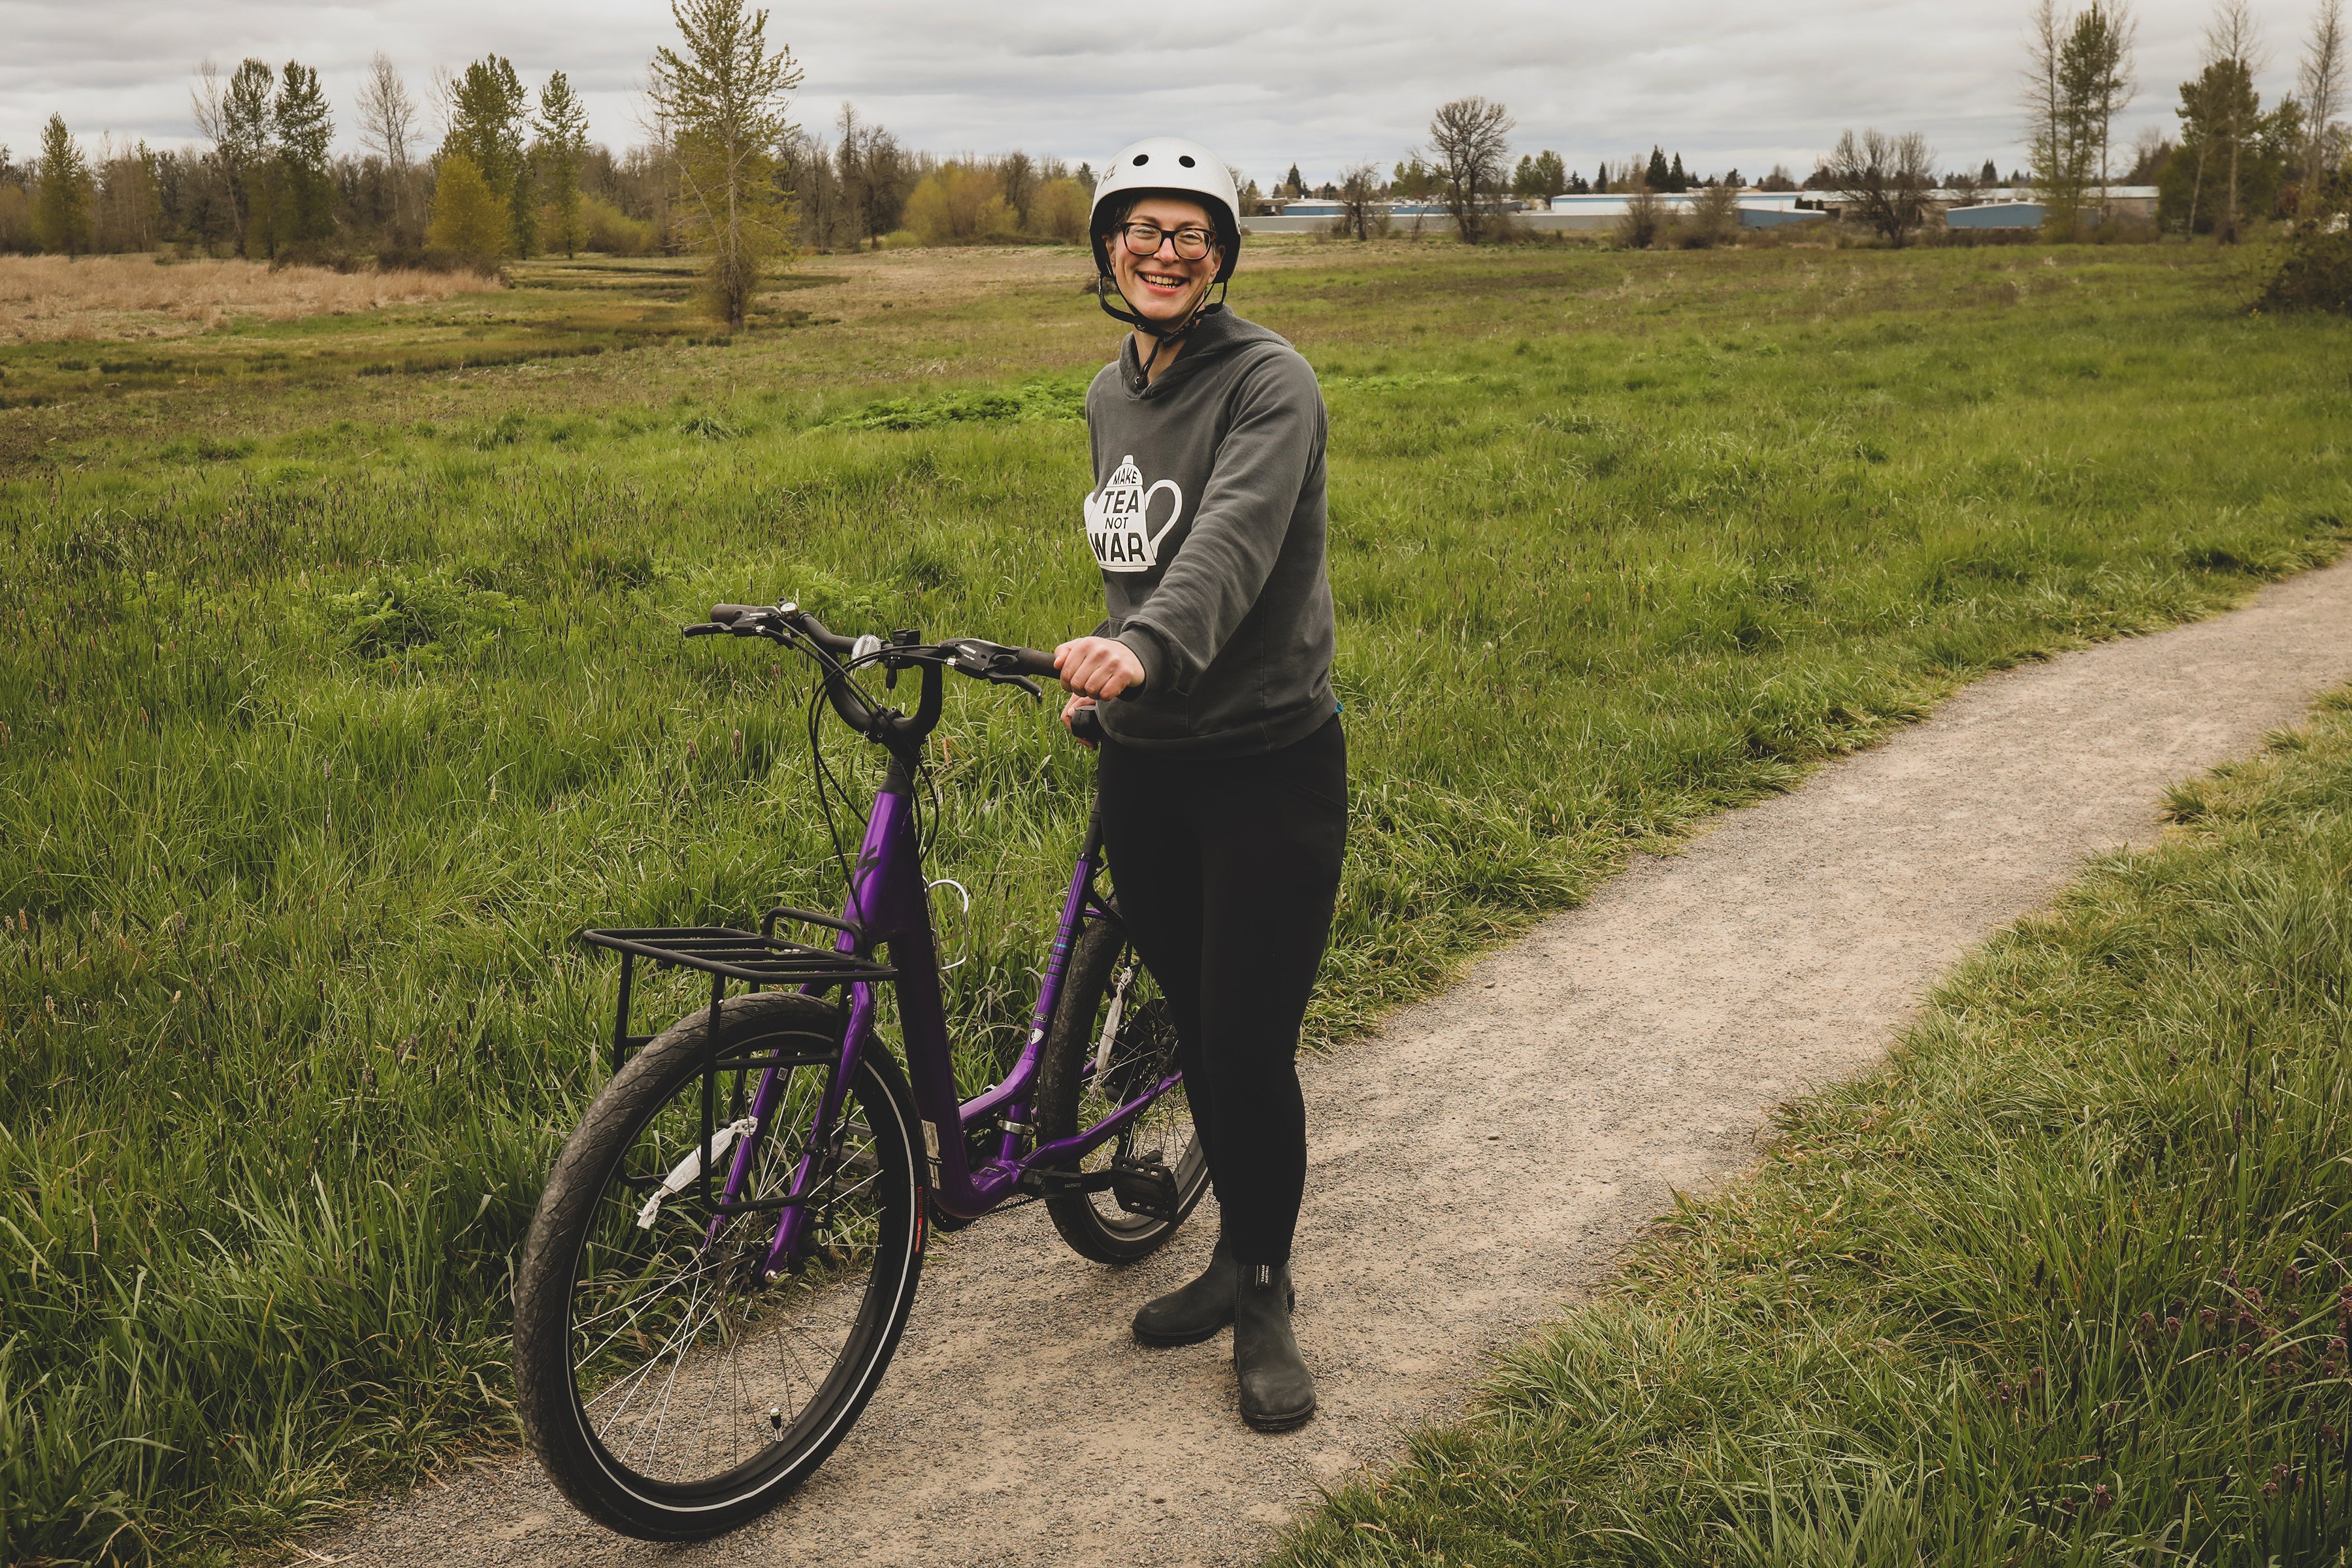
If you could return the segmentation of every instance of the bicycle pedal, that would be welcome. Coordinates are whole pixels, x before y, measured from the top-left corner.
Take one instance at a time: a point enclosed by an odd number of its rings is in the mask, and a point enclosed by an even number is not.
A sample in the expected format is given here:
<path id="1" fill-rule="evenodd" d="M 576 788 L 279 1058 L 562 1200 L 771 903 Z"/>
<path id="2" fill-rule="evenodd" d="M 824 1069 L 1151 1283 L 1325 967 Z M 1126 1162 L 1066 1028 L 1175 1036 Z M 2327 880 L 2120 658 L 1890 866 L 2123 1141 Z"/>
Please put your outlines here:
<path id="1" fill-rule="evenodd" d="M 1122 1163 L 1113 1166 L 1112 1192 L 1120 1205 L 1130 1213 L 1172 1224 L 1180 1218 L 1181 1201 L 1172 1171 L 1161 1161 L 1155 1159 L 1150 1162 Z"/>

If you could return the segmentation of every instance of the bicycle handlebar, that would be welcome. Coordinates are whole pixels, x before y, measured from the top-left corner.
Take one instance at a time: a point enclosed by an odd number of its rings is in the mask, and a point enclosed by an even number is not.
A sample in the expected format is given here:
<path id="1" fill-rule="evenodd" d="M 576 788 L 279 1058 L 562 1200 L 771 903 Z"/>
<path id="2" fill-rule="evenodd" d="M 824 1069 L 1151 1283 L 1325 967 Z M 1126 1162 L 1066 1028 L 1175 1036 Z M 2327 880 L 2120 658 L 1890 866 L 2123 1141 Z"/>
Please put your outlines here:
<path id="1" fill-rule="evenodd" d="M 772 605 L 713 605 L 709 623 L 685 627 L 687 637 L 728 634 L 803 641 L 824 657 L 825 693 L 837 714 L 854 730 L 883 744 L 917 742 L 937 724 L 941 700 L 941 672 L 948 668 L 974 679 L 1018 686 L 1035 698 L 1043 695 L 1035 681 L 1059 679 L 1053 655 L 1027 647 L 1002 645 L 972 637 L 950 637 L 929 646 L 914 643 L 912 633 L 900 633 L 887 643 L 879 637 L 852 637 L 835 633 L 795 604 Z M 918 711 L 911 717 L 875 707 L 850 682 L 846 667 L 878 656 L 890 669 L 918 664 L 924 673 Z M 1138 691 L 1130 687 L 1120 697 L 1130 700 Z M 1097 737 L 1080 732 L 1078 739 L 1091 741 Z"/>

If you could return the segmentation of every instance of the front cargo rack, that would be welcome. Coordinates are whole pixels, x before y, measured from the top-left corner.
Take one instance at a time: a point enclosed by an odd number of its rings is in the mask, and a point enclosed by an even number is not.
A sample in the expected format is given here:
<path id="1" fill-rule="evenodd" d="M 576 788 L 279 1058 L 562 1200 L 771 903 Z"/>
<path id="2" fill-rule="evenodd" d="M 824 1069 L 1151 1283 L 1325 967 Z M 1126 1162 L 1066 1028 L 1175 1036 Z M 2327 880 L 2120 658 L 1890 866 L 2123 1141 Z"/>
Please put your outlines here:
<path id="1" fill-rule="evenodd" d="M 766 986 L 796 987 L 817 993 L 841 985 L 895 980 L 896 968 L 858 954 L 780 940 L 772 934 L 777 914 L 806 919 L 797 910 L 778 910 L 767 920 L 768 933 L 719 927 L 590 929 L 578 933 L 582 942 L 618 952 L 622 960 L 613 1037 L 613 1070 L 621 1070 L 630 1052 L 652 1040 L 653 1035 L 632 1033 L 629 1026 L 635 959 L 646 958 L 660 968 L 687 968 L 711 975 L 711 1005 L 715 1018 L 730 979 L 757 989 Z M 816 916 L 821 924 L 842 923 Z"/>

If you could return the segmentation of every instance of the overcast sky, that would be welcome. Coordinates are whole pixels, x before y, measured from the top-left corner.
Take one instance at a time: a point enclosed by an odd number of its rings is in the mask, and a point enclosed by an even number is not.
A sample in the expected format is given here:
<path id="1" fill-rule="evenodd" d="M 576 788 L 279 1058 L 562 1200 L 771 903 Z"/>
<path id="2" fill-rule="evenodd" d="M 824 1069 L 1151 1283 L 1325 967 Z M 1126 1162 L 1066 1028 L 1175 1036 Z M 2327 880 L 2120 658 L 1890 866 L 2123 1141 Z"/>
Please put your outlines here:
<path id="1" fill-rule="evenodd" d="M 1057 0 L 986 5 L 954 0 L 837 0 L 824 5 L 774 7 L 770 38 L 789 45 L 805 70 L 798 119 L 820 124 L 849 99 L 910 145 L 942 153 L 1013 149 L 1096 163 L 1140 134 L 1193 135 L 1264 183 L 1295 161 L 1315 181 L 1360 159 L 1391 163 L 1423 137 L 1432 107 L 1469 92 L 1502 100 L 1517 118 L 1514 152 L 1555 148 L 1579 171 L 1662 143 L 1698 171 L 1762 173 L 1777 161 L 1801 176 L 1843 125 L 1925 131 L 1946 168 L 2021 164 L 2015 87 L 2025 0 L 1964 5 L 1936 0 L 1667 0 L 1575 7 L 1516 0 L 1202 1 L 1155 7 Z M 436 68 L 501 52 L 533 87 L 562 68 L 587 96 L 594 138 L 618 148 L 640 139 L 638 90 L 648 54 L 674 33 L 666 5 L 641 0 L 211 1 L 199 6 L 99 0 L 0 0 L 0 140 L 25 157 L 52 110 L 89 143 L 101 132 L 172 146 L 194 138 L 187 84 L 199 59 L 298 59 L 320 68 L 336 105 L 341 142 L 356 145 L 352 97 L 371 52 L 386 50 L 425 100 Z M 2192 72 L 2207 4 L 2140 0 L 2137 98 L 2119 142 L 2144 125 L 2170 125 L 2178 82 Z M 2264 100 L 2290 88 L 2310 0 L 2252 0 L 2270 45 Z"/>

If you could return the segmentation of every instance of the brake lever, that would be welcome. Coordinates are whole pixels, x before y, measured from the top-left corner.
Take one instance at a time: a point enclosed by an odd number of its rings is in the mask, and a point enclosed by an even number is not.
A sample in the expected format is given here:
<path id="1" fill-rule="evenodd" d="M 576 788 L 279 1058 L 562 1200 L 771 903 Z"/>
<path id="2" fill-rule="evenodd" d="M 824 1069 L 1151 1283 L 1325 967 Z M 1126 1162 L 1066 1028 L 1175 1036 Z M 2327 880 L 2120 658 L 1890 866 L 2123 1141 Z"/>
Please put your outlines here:
<path id="1" fill-rule="evenodd" d="M 1038 683 L 1031 678 L 1021 675 L 1007 675 L 992 673 L 988 678 L 992 682 L 1013 685 L 1042 702 L 1044 693 Z"/>
<path id="2" fill-rule="evenodd" d="M 688 637 L 702 637 L 723 634 L 730 630 L 728 626 L 716 623 L 706 622 L 688 625 L 682 628 L 682 636 Z"/>

